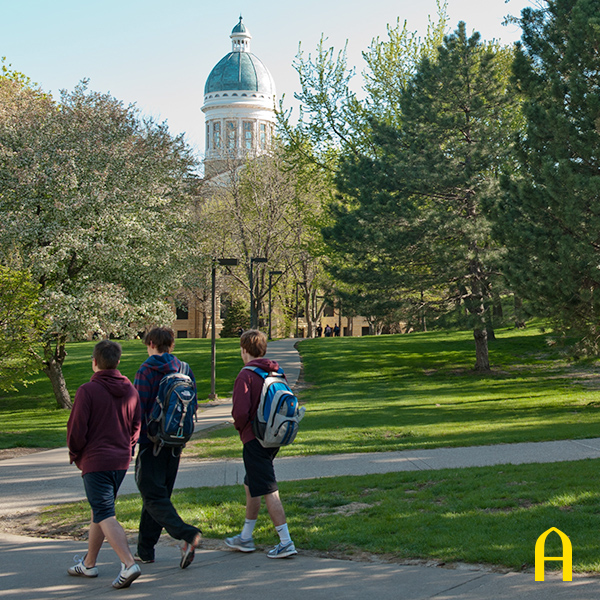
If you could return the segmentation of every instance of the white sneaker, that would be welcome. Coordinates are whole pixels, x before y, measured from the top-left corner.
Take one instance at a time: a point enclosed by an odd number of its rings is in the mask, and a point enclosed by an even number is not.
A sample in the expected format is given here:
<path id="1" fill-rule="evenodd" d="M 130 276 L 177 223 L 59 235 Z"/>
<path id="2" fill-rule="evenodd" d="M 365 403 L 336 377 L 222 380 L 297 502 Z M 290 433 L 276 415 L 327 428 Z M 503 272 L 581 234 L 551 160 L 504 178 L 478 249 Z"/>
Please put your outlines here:
<path id="1" fill-rule="evenodd" d="M 125 564 L 121 562 L 121 570 L 117 578 L 112 582 L 112 586 L 118 589 L 125 588 L 129 587 L 134 580 L 138 578 L 141 574 L 141 570 L 138 564 L 134 563 L 131 567 L 127 568 Z"/>
<path id="2" fill-rule="evenodd" d="M 74 576 L 81 576 L 93 578 L 98 576 L 98 568 L 95 566 L 89 568 L 84 565 L 84 561 L 86 557 L 81 558 L 75 555 L 74 560 L 76 564 L 68 568 L 68 574 Z"/>

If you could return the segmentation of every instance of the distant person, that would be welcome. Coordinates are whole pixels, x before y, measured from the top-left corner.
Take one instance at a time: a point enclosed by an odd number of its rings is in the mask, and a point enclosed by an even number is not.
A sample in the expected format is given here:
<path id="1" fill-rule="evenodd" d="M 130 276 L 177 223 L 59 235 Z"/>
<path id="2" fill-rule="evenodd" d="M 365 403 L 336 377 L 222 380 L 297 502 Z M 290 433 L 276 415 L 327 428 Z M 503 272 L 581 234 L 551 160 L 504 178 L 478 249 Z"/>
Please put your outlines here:
<path id="1" fill-rule="evenodd" d="M 329 324 L 327 324 L 324 331 L 325 333 L 325 337 L 331 337 L 332 333 L 332 329 Z"/>
<path id="2" fill-rule="evenodd" d="M 340 335 L 340 328 L 338 324 L 335 324 L 334 328 L 333 329 L 333 334 L 335 337 L 339 337 Z"/>
<path id="3" fill-rule="evenodd" d="M 140 519 L 136 559 L 143 563 L 152 563 L 155 559 L 155 547 L 164 528 L 172 538 L 184 541 L 180 566 L 183 569 L 190 565 L 194 558 L 195 552 L 201 541 L 201 533 L 198 528 L 183 521 L 172 504 L 171 499 L 180 460 L 180 450 L 163 446 L 158 453 L 154 453 L 154 444 L 147 436 L 147 420 L 154 405 L 161 380 L 167 374 L 179 372 L 183 363 L 172 353 L 175 343 L 175 337 L 172 329 L 165 327 L 157 327 L 148 332 L 144 339 L 149 357 L 141 366 L 136 375 L 134 384 L 139 394 L 142 422 L 138 453 L 136 461 L 136 483 L 143 499 L 142 513 Z M 195 378 L 190 368 L 188 373 L 195 385 Z"/>
<path id="4" fill-rule="evenodd" d="M 72 576 L 98 577 L 97 556 L 103 543 L 106 538 L 121 561 L 121 571 L 111 585 L 116 588 L 127 588 L 142 573 L 130 551 L 125 533 L 115 516 L 115 498 L 129 466 L 140 432 L 141 421 L 138 394 L 131 382 L 117 370 L 121 355 L 121 346 L 115 342 L 104 340 L 97 343 L 93 351 L 92 362 L 93 375 L 90 381 L 78 388 L 67 426 L 67 442 L 70 460 L 81 470 L 87 499 L 91 507 L 92 516 L 88 537 L 88 553 L 67 571 Z"/>
<path id="5" fill-rule="evenodd" d="M 246 519 L 241 533 L 225 540 L 225 544 L 229 547 L 242 552 L 251 552 L 256 549 L 253 540 L 253 532 L 258 516 L 263 496 L 270 517 L 280 538 L 280 543 L 268 552 L 268 558 L 283 558 L 297 554 L 296 548 L 290 536 L 283 506 L 280 500 L 273 462 L 279 448 L 264 448 L 253 434 L 252 422 L 256 416 L 264 381 L 260 375 L 248 369 L 242 369 L 236 379 L 234 386 L 232 415 L 243 445 L 243 458 L 245 469 L 244 485 L 246 496 Z M 267 339 L 264 333 L 257 330 L 247 330 L 240 339 L 241 356 L 245 366 L 253 366 L 268 371 L 276 371 L 280 368 L 277 362 L 264 358 L 267 350 Z"/>
<path id="6" fill-rule="evenodd" d="M 323 329 L 321 325 L 322 324 L 319 324 L 316 329 L 316 334 L 318 338 L 322 337 Z"/>

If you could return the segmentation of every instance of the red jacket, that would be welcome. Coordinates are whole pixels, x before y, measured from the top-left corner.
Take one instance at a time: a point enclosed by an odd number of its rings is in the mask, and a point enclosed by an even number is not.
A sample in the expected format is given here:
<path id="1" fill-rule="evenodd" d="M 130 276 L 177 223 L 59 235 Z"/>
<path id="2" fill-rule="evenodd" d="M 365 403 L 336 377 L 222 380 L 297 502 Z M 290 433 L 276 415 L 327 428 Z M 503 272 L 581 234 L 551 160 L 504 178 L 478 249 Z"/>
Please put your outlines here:
<path id="1" fill-rule="evenodd" d="M 235 381 L 233 393 L 233 401 L 232 416 L 234 420 L 234 426 L 239 432 L 242 443 L 245 444 L 255 438 L 252 428 L 252 422 L 255 417 L 260 399 L 264 380 L 261 376 L 254 372 L 243 368 L 238 375 Z M 277 371 L 279 367 L 278 363 L 269 359 L 264 358 L 260 358 L 251 361 L 244 366 L 252 366 L 259 367 L 268 371 Z"/>
<path id="2" fill-rule="evenodd" d="M 67 442 L 71 464 L 75 462 L 83 475 L 90 472 L 117 470 L 126 470 L 129 466 L 134 448 L 139 436 L 141 423 L 140 408 L 137 392 L 129 380 L 116 369 L 99 371 L 94 374 L 89 382 L 80 386 L 76 393 L 74 405 L 67 424 Z"/>

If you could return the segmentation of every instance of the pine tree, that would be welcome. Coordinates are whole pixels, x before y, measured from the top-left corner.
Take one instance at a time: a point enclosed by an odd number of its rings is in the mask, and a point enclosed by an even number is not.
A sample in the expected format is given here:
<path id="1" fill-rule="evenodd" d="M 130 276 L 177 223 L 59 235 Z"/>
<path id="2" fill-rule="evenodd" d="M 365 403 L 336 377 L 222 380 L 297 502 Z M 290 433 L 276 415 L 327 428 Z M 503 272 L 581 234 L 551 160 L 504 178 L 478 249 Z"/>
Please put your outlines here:
<path id="1" fill-rule="evenodd" d="M 380 291 L 404 289 L 417 296 L 424 292 L 449 306 L 461 305 L 470 315 L 476 343 L 476 370 L 489 370 L 487 339 L 486 306 L 499 265 L 501 252 L 490 237 L 490 223 L 483 209 L 485 199 L 496 194 L 498 175 L 506 160 L 515 118 L 518 113 L 514 100 L 507 92 L 510 52 L 482 43 L 478 34 L 467 37 L 465 23 L 460 23 L 456 33 L 446 37 L 435 59 L 424 58 L 415 76 L 401 95 L 402 126 L 398 129 L 382 123 L 373 123 L 376 152 L 374 156 L 345 156 L 338 177 L 338 187 L 347 202 L 336 209 L 336 225 L 327 231 L 328 238 L 341 257 L 336 275 L 344 280 L 359 276 L 366 285 L 379 286 Z"/>
<path id="2" fill-rule="evenodd" d="M 600 54 L 600 2 L 596 0 L 551 0 L 541 10 L 525 9 L 522 14 L 523 38 L 518 48 L 514 68 L 515 86 L 525 96 L 524 109 L 526 128 L 518 144 L 519 169 L 511 179 L 503 182 L 507 193 L 497 207 L 497 230 L 510 249 L 510 277 L 520 293 L 565 327 L 583 334 L 588 347 L 598 353 L 600 334 Z"/>

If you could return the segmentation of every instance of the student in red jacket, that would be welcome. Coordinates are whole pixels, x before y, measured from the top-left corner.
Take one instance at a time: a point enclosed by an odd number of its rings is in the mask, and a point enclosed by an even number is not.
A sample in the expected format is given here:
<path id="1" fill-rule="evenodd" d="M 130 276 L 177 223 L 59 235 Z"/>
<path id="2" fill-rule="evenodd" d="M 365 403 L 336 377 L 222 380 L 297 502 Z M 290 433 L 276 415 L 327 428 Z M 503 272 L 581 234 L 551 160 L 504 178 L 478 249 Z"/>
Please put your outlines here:
<path id="1" fill-rule="evenodd" d="M 238 551 L 251 552 L 255 550 L 252 534 L 258 517 L 261 504 L 261 498 L 264 497 L 267 510 L 280 538 L 280 543 L 267 553 L 269 558 L 283 558 L 297 554 L 295 546 L 290 537 L 284 509 L 280 499 L 274 470 L 273 461 L 280 448 L 264 448 L 253 434 L 252 423 L 256 415 L 264 381 L 260 375 L 248 369 L 242 369 L 236 379 L 234 386 L 232 415 L 243 445 L 243 457 L 246 474 L 244 480 L 246 496 L 246 516 L 244 526 L 240 534 L 225 540 L 227 546 Z M 245 366 L 255 366 L 267 371 L 276 371 L 280 368 L 277 362 L 264 358 L 267 350 L 267 339 L 264 333 L 257 330 L 248 330 L 240 337 L 241 356 Z"/>
<path id="2" fill-rule="evenodd" d="M 67 424 L 67 441 L 71 463 L 75 463 L 82 473 L 86 495 L 92 510 L 92 518 L 89 533 L 87 554 L 81 559 L 76 559 L 76 564 L 68 569 L 68 573 L 74 576 L 97 577 L 99 572 L 95 562 L 105 538 L 121 560 L 121 571 L 112 584 L 115 588 L 127 588 L 142 573 L 129 548 L 125 533 L 115 516 L 115 498 L 128 468 L 139 436 L 141 423 L 140 410 L 137 392 L 129 380 L 117 370 L 121 355 L 121 346 L 117 343 L 104 339 L 95 346 L 92 358 L 92 367 L 94 374 L 89 382 L 81 386 L 77 391 L 73 408 Z"/>

